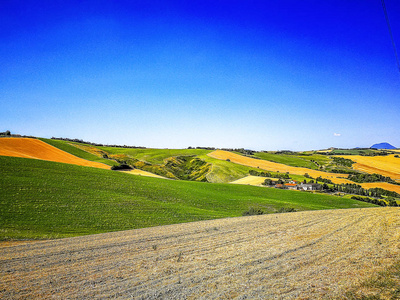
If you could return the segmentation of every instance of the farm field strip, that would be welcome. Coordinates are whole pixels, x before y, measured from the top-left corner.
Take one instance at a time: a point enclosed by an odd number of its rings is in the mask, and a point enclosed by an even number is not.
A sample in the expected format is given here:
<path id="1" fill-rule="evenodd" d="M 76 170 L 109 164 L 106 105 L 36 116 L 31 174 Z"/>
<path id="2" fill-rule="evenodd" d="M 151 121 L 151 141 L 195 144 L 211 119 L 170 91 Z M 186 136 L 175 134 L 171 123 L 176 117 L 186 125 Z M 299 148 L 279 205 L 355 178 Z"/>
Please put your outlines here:
<path id="1" fill-rule="evenodd" d="M 391 191 L 396 192 L 400 194 L 400 185 L 396 185 L 384 182 L 373 182 L 369 183 L 360 183 L 361 186 L 365 189 L 376 188 L 380 188 Z"/>
<path id="2" fill-rule="evenodd" d="M 243 178 L 236 180 L 230 183 L 234 184 L 255 185 L 257 186 L 260 185 L 264 182 L 267 177 L 255 176 L 250 175 Z M 278 180 L 277 178 L 276 180 Z"/>
<path id="3" fill-rule="evenodd" d="M 389 191 L 393 191 L 399 193 L 400 195 L 400 185 L 396 185 L 384 182 L 373 182 L 369 183 L 355 183 L 361 186 L 365 189 L 377 188 L 381 188 Z M 264 182 L 267 177 L 255 176 L 250 175 L 235 181 L 231 182 L 233 184 L 252 185 L 256 186 L 260 186 Z M 274 179 L 277 180 L 279 179 Z"/>
<path id="4" fill-rule="evenodd" d="M 340 156 L 344 158 L 350 159 L 356 162 L 353 166 L 354 169 L 365 172 L 370 174 L 375 173 L 390 177 L 400 182 L 400 158 L 393 157 L 395 155 L 381 156 L 366 156 L 350 155 Z"/>
<path id="5" fill-rule="evenodd" d="M 159 178 L 167 179 L 166 178 L 156 174 L 141 170 L 137 169 L 132 169 L 134 170 L 124 171 L 119 171 L 127 174 L 143 176 Z"/>
<path id="6" fill-rule="evenodd" d="M 172 225 L 126 231 L 0 247 L 0 298 L 20 299 L 25 298 L 45 299 L 49 297 L 78 299 L 104 297 L 145 299 L 166 298 L 238 298 L 246 296 L 250 298 L 272 298 L 277 296 L 283 299 L 303 298 L 340 297 L 350 288 L 358 285 L 372 274 L 388 267 L 400 253 L 400 210 L 396 208 L 356 209 L 315 211 L 223 219 Z"/>
<path id="7" fill-rule="evenodd" d="M 221 150 L 217 150 L 208 154 L 211 157 L 223 160 L 229 159 L 231 162 L 252 167 L 259 168 L 265 170 L 284 173 L 288 172 L 291 174 L 299 175 L 303 175 L 306 173 L 315 178 L 319 177 L 326 178 L 337 184 L 346 183 L 354 183 L 347 179 L 340 177 L 347 177 L 347 174 L 329 173 L 310 169 L 298 167 L 293 167 L 282 164 L 272 162 L 264 160 L 251 158 L 236 154 L 231 152 Z"/>
<path id="8" fill-rule="evenodd" d="M 0 138 L 0 156 L 6 156 L 26 158 L 36 159 L 50 161 L 72 164 L 76 165 L 94 167 L 104 169 L 108 169 L 111 167 L 104 164 L 83 159 L 75 156 L 50 145 L 37 139 L 27 138 Z"/>

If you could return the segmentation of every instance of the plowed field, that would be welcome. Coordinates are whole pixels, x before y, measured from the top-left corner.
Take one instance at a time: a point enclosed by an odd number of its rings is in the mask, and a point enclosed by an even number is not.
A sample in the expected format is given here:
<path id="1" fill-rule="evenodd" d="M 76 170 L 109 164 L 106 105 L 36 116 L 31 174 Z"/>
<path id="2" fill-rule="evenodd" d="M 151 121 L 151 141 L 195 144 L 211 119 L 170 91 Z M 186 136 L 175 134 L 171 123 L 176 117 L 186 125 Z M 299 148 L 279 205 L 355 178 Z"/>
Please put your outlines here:
<path id="1" fill-rule="evenodd" d="M 72 164 L 76 165 L 93 167 L 105 169 L 110 169 L 110 166 L 101 163 L 93 162 L 83 159 L 77 157 L 52 146 L 48 144 L 37 139 L 25 138 L 0 138 L 0 156 L 7 156 L 27 158 L 58 162 Z"/>
<path id="2" fill-rule="evenodd" d="M 189 223 L 80 237 L 0 247 L 0 299 L 91 299 L 95 298 L 150 299 L 318 299 L 324 297 L 336 297 L 343 300 L 343 293 L 351 287 L 366 288 L 359 284 L 370 276 L 392 264 L 400 256 L 400 210 L 396 207 L 303 212 L 245 217 Z"/>
<path id="3" fill-rule="evenodd" d="M 393 157 L 395 155 L 381 156 L 364 156 L 348 155 L 343 157 L 352 160 L 356 162 L 353 166 L 354 169 L 362 171 L 370 174 L 375 173 L 390 177 L 399 181 L 400 183 L 400 158 Z"/>
<path id="4" fill-rule="evenodd" d="M 313 170 L 306 168 L 288 166 L 283 164 L 276 163 L 264 160 L 251 158 L 236 154 L 231 152 L 221 150 L 217 150 L 208 154 L 211 157 L 218 159 L 225 160 L 229 159 L 231 162 L 236 163 L 247 166 L 259 168 L 265 170 L 284 173 L 289 172 L 290 174 L 301 175 L 308 173 L 311 177 L 316 178 L 320 176 L 323 178 L 326 178 L 337 184 L 346 183 L 354 183 L 346 179 L 339 177 L 347 177 L 348 175 L 346 174 L 330 173 Z"/>

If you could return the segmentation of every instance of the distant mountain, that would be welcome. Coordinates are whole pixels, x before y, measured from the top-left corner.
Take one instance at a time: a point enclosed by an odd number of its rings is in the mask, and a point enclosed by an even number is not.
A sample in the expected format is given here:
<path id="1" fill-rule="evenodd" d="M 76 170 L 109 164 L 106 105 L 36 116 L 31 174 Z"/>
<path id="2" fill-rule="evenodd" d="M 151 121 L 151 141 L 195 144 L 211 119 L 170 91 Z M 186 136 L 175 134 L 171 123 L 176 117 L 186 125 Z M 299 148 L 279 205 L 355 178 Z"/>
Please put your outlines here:
<path id="1" fill-rule="evenodd" d="M 370 148 L 381 149 L 395 149 L 397 148 L 393 146 L 388 143 L 384 142 L 384 143 L 375 144 L 370 147 Z"/>

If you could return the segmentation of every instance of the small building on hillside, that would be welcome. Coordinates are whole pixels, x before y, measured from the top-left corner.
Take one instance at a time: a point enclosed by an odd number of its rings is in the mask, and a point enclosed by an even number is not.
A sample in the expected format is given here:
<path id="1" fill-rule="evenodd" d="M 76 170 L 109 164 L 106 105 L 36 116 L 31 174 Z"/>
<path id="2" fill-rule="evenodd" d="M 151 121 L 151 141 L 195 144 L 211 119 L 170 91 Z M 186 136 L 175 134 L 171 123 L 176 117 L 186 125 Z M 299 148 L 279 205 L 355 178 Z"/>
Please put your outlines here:
<path id="1" fill-rule="evenodd" d="M 298 189 L 298 185 L 294 183 L 285 183 L 284 185 L 287 189 L 292 190 L 296 190 Z"/>
<path id="2" fill-rule="evenodd" d="M 276 183 L 275 188 L 283 189 L 287 188 L 282 184 L 277 184 Z"/>
<path id="3" fill-rule="evenodd" d="M 321 189 L 321 185 L 317 183 L 301 183 L 299 187 L 300 190 L 310 191 L 311 190 L 319 190 Z"/>

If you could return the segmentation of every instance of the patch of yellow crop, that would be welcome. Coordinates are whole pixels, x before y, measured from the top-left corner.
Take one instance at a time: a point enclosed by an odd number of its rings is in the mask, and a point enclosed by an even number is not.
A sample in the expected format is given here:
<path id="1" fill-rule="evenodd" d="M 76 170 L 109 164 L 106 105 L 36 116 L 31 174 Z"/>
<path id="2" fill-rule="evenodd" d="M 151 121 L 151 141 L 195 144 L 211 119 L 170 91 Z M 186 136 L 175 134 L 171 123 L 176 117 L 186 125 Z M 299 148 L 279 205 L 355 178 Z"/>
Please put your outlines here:
<path id="1" fill-rule="evenodd" d="M 400 158 L 394 157 L 394 155 L 382 156 L 366 156 L 350 155 L 340 156 L 344 158 L 350 159 L 356 162 L 353 166 L 354 169 L 365 172 L 370 174 L 375 173 L 390 177 L 399 181 L 400 181 Z"/>
<path id="2" fill-rule="evenodd" d="M 230 183 L 236 184 L 251 185 L 262 185 L 262 183 L 268 178 L 266 177 L 254 176 L 250 175 L 243 178 L 236 180 Z M 273 180 L 279 180 L 276 178 L 270 178 Z"/>
<path id="3" fill-rule="evenodd" d="M 151 177 L 162 178 L 166 179 L 166 178 L 159 175 L 154 174 L 152 173 L 137 169 L 132 169 L 134 170 L 124 171 L 119 171 L 121 172 L 134 175 L 144 176 Z"/>
<path id="4" fill-rule="evenodd" d="M 361 183 L 360 185 L 365 189 L 376 188 L 380 188 L 391 191 L 396 192 L 400 194 L 400 185 L 396 185 L 384 182 L 373 182 L 369 183 Z"/>
<path id="5" fill-rule="evenodd" d="M 50 145 L 40 140 L 31 138 L 0 138 L 0 156 L 6 156 L 28 158 L 72 164 L 83 166 L 87 166 L 105 169 L 110 169 L 110 166 L 101 163 L 89 161 L 75 156 Z"/>
<path id="6" fill-rule="evenodd" d="M 70 145 L 71 145 L 85 151 L 90 153 L 99 157 L 103 157 L 104 153 L 105 154 L 107 153 L 95 147 L 81 144 L 76 144 L 70 143 Z"/>
<path id="7" fill-rule="evenodd" d="M 346 183 L 354 183 L 347 179 L 348 174 L 330 173 L 324 172 L 316 170 L 305 168 L 288 166 L 286 165 L 269 161 L 247 157 L 230 152 L 221 150 L 217 150 L 208 154 L 210 157 L 223 160 L 230 160 L 231 162 L 247 166 L 261 169 L 276 172 L 286 173 L 298 175 L 303 175 L 307 172 L 311 177 L 316 178 L 320 176 L 323 178 L 329 179 L 333 182 L 337 184 Z"/>

